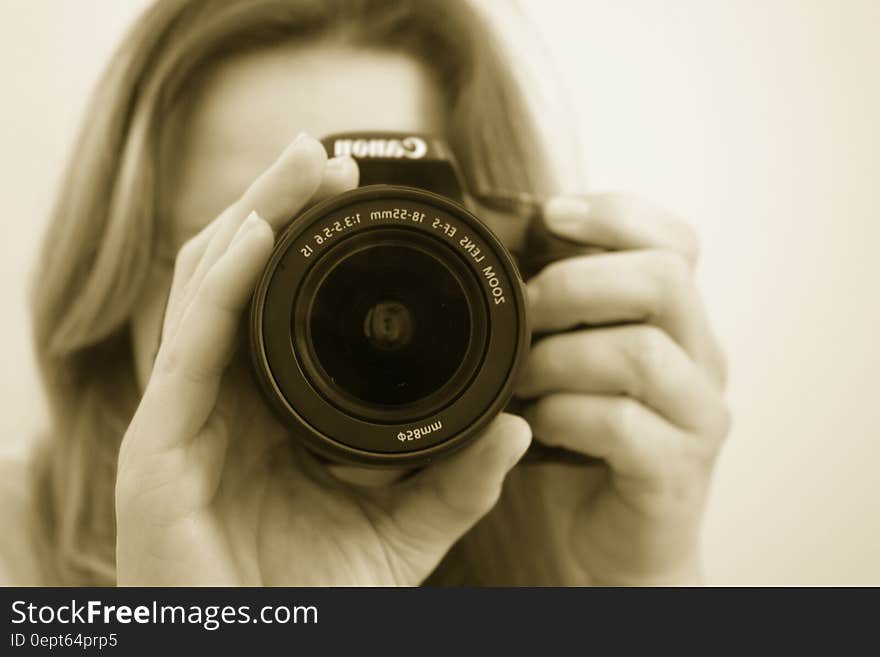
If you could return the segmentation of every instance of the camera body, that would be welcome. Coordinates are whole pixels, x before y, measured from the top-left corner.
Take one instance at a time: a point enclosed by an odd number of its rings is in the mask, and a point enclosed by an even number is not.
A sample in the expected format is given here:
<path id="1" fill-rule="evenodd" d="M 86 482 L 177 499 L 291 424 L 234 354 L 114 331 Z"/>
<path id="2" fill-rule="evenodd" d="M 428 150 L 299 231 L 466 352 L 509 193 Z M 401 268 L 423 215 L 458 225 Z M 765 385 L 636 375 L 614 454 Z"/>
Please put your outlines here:
<path id="1" fill-rule="evenodd" d="M 465 189 L 452 153 L 442 140 L 427 135 L 371 132 L 330 135 L 322 141 L 329 155 L 350 155 L 359 162 L 362 186 L 313 206 L 294 219 L 280 237 L 252 299 L 249 340 L 255 373 L 265 396 L 280 417 L 311 450 L 333 461 L 372 466 L 419 466 L 470 443 L 508 404 L 531 341 L 524 285 L 514 257 L 487 226 L 464 206 Z M 494 203 L 509 212 L 533 211 L 538 205 L 514 194 Z M 540 259 L 554 259 L 534 229 L 529 228 L 529 251 Z"/>

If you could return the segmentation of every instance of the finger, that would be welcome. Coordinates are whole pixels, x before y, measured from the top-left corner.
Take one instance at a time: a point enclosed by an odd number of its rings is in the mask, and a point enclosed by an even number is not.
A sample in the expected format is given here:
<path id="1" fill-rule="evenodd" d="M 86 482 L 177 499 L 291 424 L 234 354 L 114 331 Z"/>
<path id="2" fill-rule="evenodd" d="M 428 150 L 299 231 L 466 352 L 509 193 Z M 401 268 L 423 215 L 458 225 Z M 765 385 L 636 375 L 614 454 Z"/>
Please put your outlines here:
<path id="1" fill-rule="evenodd" d="M 260 177 L 235 206 L 235 212 L 229 211 L 232 217 L 241 213 L 239 208 L 256 207 L 272 202 L 276 205 L 275 218 L 269 222 L 275 232 L 307 205 L 341 193 L 358 186 L 359 170 L 354 159 L 348 156 L 341 156 L 328 159 L 315 153 L 313 139 L 307 136 L 301 136 L 282 155 L 273 167 Z M 221 219 L 211 224 L 208 231 L 203 231 L 193 239 L 195 251 L 203 244 L 208 248 L 208 253 L 204 249 L 199 268 L 207 269 L 231 238 L 230 231 L 240 225 L 240 221 L 226 219 L 221 214 Z M 283 185 L 285 169 L 292 174 L 301 166 L 301 175 L 307 173 L 308 181 L 295 190 L 284 190 L 289 195 L 284 204 L 278 198 L 278 191 L 272 188 L 273 183 Z M 318 179 L 316 189 L 314 175 L 323 161 L 323 171 Z M 199 274 L 194 272 L 194 284 L 197 285 L 200 278 Z M 269 201 L 259 199 L 266 196 Z"/>
<path id="2" fill-rule="evenodd" d="M 319 141 L 302 133 L 285 150 L 272 166 L 253 183 L 235 205 L 240 216 L 244 216 L 253 209 L 276 231 L 288 223 L 306 204 L 318 189 L 323 179 L 327 160 L 326 151 Z"/>
<path id="3" fill-rule="evenodd" d="M 448 550 L 472 525 L 492 508 L 499 497 L 505 476 L 526 451 L 532 435 L 527 424 L 518 416 L 503 414 L 495 419 L 483 436 L 473 444 L 396 485 L 392 513 L 395 525 L 407 533 L 407 539 L 428 552 L 437 563 Z"/>
<path id="4" fill-rule="evenodd" d="M 244 197 L 184 244 L 178 253 L 175 263 L 175 271 L 164 322 L 162 335 L 172 335 L 181 312 L 199 284 L 204 273 L 222 252 L 231 237 L 229 232 L 240 224 L 241 211 L 250 204 L 263 204 L 257 196 L 270 193 L 268 183 L 258 188 L 252 187 Z M 307 201 L 303 201 L 302 206 L 344 192 L 357 186 L 359 174 L 356 162 L 348 156 L 325 159 L 324 169 L 317 189 Z M 307 137 L 301 137 L 287 148 L 266 175 L 276 169 L 287 170 L 294 174 L 292 170 L 301 163 L 304 171 L 312 172 L 321 160 Z M 298 211 L 299 198 L 304 198 L 312 182 L 306 182 L 287 211 L 292 215 Z M 277 217 L 285 216 L 282 211 Z"/>
<path id="5" fill-rule="evenodd" d="M 649 406 L 671 422 L 695 433 L 715 434 L 724 431 L 728 421 L 724 403 L 705 374 L 670 336 L 658 328 L 643 323 L 622 326 L 582 330 L 542 338 L 530 352 L 517 391 L 519 397 L 532 398 L 556 392 L 566 392 L 603 395 L 626 395 Z"/>
<path id="6" fill-rule="evenodd" d="M 187 283 L 191 280 L 196 268 L 200 261 L 206 247 L 218 226 L 217 222 L 212 222 L 207 227 L 191 238 L 180 248 L 175 259 L 174 271 L 166 305 L 160 336 L 172 335 L 175 330 L 185 303 Z"/>
<path id="7" fill-rule="evenodd" d="M 199 288 L 206 273 L 225 252 L 230 242 L 249 213 L 254 211 L 268 223 L 272 230 L 276 231 L 303 209 L 318 189 L 323 178 L 327 159 L 324 147 L 315 139 L 303 133 L 298 136 L 269 168 L 254 181 L 242 196 L 215 219 L 216 226 L 210 229 L 211 235 L 192 274 L 183 286 L 181 303 L 186 307 Z"/>
<path id="8" fill-rule="evenodd" d="M 349 156 L 337 156 L 327 160 L 320 184 L 310 200 L 310 205 L 358 187 L 359 179 L 359 169 L 355 160 Z"/>
<path id="9" fill-rule="evenodd" d="M 181 317 L 179 327 L 173 338 L 163 341 L 152 376 L 138 412 L 154 424 L 151 433 L 162 447 L 177 444 L 191 436 L 203 425 L 214 406 L 221 377 L 234 351 L 241 315 L 250 298 L 254 286 L 271 252 L 273 244 L 273 234 L 270 225 L 253 212 L 244 223 L 225 253 L 208 271 L 193 299 Z"/>
<path id="10" fill-rule="evenodd" d="M 685 448 L 708 450 L 707 441 L 688 440 L 688 435 L 640 403 L 625 396 L 609 396 L 557 393 L 546 396 L 525 408 L 524 415 L 535 435 L 542 443 L 584 454 L 604 460 L 618 473 L 642 478 L 659 476 Z"/>
<path id="11" fill-rule="evenodd" d="M 723 379 L 724 365 L 720 350 L 710 327 L 702 300 L 685 263 L 680 257 L 668 251 L 624 251 L 571 258 L 548 265 L 527 284 L 534 331 L 538 333 L 570 329 L 579 325 L 604 325 L 628 322 L 644 322 L 663 329 L 702 367 L 706 368 L 716 383 Z"/>
<path id="12" fill-rule="evenodd" d="M 698 242 L 695 232 L 688 224 L 666 212 L 634 196 L 614 193 L 603 193 L 583 196 L 561 196 L 549 200 L 544 207 L 545 223 L 551 231 L 566 239 L 611 250 L 654 249 L 669 250 L 676 253 L 693 267 L 698 257 Z"/>

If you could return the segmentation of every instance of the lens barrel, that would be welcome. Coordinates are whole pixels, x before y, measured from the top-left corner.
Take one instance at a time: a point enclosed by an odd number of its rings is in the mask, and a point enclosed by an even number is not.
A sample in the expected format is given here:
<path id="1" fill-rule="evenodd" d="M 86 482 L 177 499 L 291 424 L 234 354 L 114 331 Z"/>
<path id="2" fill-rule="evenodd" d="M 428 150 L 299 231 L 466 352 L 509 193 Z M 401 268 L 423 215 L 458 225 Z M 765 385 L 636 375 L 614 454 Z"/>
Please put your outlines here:
<path id="1" fill-rule="evenodd" d="M 278 239 L 270 261 L 254 293 L 250 319 L 251 352 L 255 371 L 264 393 L 281 418 L 306 445 L 331 460 L 366 465 L 420 465 L 469 443 L 506 405 L 530 341 L 522 283 L 511 255 L 479 219 L 453 200 L 424 190 L 396 185 L 366 185 L 323 202 L 297 217 Z"/>

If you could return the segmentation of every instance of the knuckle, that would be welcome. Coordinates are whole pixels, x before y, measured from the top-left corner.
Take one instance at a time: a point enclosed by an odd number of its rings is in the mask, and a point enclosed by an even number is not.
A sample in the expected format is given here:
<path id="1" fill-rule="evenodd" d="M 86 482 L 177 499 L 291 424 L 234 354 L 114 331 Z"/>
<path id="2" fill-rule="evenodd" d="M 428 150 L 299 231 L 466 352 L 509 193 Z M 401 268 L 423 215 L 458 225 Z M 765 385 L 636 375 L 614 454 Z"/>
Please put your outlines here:
<path id="1" fill-rule="evenodd" d="M 153 373 L 148 384 L 155 386 L 157 381 L 172 375 L 179 369 L 180 357 L 179 350 L 173 342 L 166 340 L 161 344 L 153 365 Z"/>
<path id="2" fill-rule="evenodd" d="M 473 516 L 480 517 L 484 515 L 497 504 L 501 496 L 503 480 L 487 481 L 480 494 L 475 496 L 474 500 L 475 504 L 471 507 L 466 507 L 466 512 Z"/>
<path id="3" fill-rule="evenodd" d="M 629 397 L 620 397 L 616 401 L 610 408 L 606 420 L 606 427 L 608 431 L 613 437 L 619 441 L 629 441 L 629 438 L 634 435 L 637 422 L 637 415 L 639 412 L 639 404 L 633 399 Z"/>
<path id="4" fill-rule="evenodd" d="M 728 437 L 733 426 L 733 414 L 728 404 L 725 402 L 720 404 L 719 409 L 718 425 L 716 429 L 716 438 L 719 443 L 724 442 Z"/>
<path id="5" fill-rule="evenodd" d="M 643 412 L 640 403 L 629 397 L 620 397 L 612 407 L 606 420 L 609 433 L 609 460 L 625 468 L 630 468 L 643 473 L 654 472 L 659 466 L 655 453 L 657 449 L 652 445 L 650 440 L 645 440 L 644 433 L 640 417 Z"/>
<path id="6" fill-rule="evenodd" d="M 691 269 L 687 262 L 680 254 L 670 251 L 655 251 L 652 255 L 652 267 L 654 276 L 664 285 L 679 289 L 691 285 Z"/>
<path id="7" fill-rule="evenodd" d="M 673 220 L 678 235 L 679 243 L 682 254 L 692 265 L 698 261 L 700 253 L 700 242 L 698 234 L 695 228 L 690 223 L 677 219 Z"/>
<path id="8" fill-rule="evenodd" d="M 652 513 L 658 513 L 667 516 L 678 511 L 689 515 L 692 510 L 701 505 L 705 496 L 708 474 L 711 470 L 711 459 L 706 455 L 698 453 L 690 444 L 689 440 L 678 440 L 667 444 L 652 455 L 650 487 L 645 491 L 649 498 L 647 503 Z"/>
<path id="9" fill-rule="evenodd" d="M 201 241 L 197 235 L 186 240 L 178 251 L 175 260 L 175 266 L 179 268 L 185 267 L 195 263 L 201 252 Z"/>
<path id="10" fill-rule="evenodd" d="M 713 466 L 732 428 L 732 414 L 726 403 L 720 403 L 713 413 L 710 425 L 706 427 L 701 435 L 692 436 L 692 440 L 687 441 L 694 446 L 693 453 L 698 465 L 705 469 Z"/>
<path id="11" fill-rule="evenodd" d="M 728 358 L 724 352 L 720 347 L 716 347 L 714 355 L 714 372 L 717 383 L 720 390 L 726 389 L 729 377 L 729 363 Z"/>
<path id="12" fill-rule="evenodd" d="M 633 332 L 633 337 L 628 344 L 628 357 L 637 379 L 650 381 L 662 377 L 669 359 L 671 340 L 664 331 L 656 327 L 648 325 L 643 325 Z"/>
<path id="13" fill-rule="evenodd" d="M 196 295 L 201 301 L 211 307 L 224 312 L 236 312 L 237 309 L 227 293 L 228 286 L 221 271 L 214 265 L 205 275 L 200 285 Z"/>
<path id="14" fill-rule="evenodd" d="M 155 391 L 164 390 L 166 394 L 171 389 L 175 389 L 182 384 L 202 385 L 208 381 L 213 373 L 199 364 L 198 360 L 192 358 L 182 349 L 176 345 L 170 345 L 156 360 L 153 371 L 158 375 L 151 380 L 151 385 L 156 386 Z"/>
<path id="15" fill-rule="evenodd" d="M 695 288 L 690 267 L 687 262 L 680 254 L 670 251 L 657 250 L 648 252 L 645 257 L 645 266 L 654 287 L 654 293 L 656 297 L 655 303 L 660 303 L 660 300 L 680 297 L 691 294 Z"/>
<path id="16" fill-rule="evenodd" d="M 563 348 L 558 339 L 546 338 L 537 343 L 533 351 L 535 370 L 542 380 L 546 380 L 554 384 L 563 381 L 570 367 L 569 363 L 571 356 L 567 349 Z"/>

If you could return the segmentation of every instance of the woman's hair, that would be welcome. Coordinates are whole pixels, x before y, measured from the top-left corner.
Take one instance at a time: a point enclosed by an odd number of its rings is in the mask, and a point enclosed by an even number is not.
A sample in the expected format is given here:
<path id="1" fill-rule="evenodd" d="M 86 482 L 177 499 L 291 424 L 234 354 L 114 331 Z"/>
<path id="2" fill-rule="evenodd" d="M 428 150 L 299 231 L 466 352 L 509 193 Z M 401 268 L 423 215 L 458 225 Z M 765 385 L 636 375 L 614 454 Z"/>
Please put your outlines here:
<path id="1" fill-rule="evenodd" d="M 113 57 L 90 102 L 42 248 L 40 274 L 32 294 L 35 345 L 52 415 L 52 431 L 40 448 L 36 481 L 47 580 L 53 583 L 86 585 L 115 583 L 115 474 L 119 444 L 139 400 L 128 321 L 156 255 L 160 138 L 172 108 L 197 77 L 222 58 L 241 50 L 285 42 L 333 37 L 351 45 L 407 52 L 429 65 L 449 98 L 449 139 L 471 189 L 522 190 L 544 195 L 553 191 L 540 136 L 498 38 L 466 0 L 159 0 L 139 19 Z"/>

